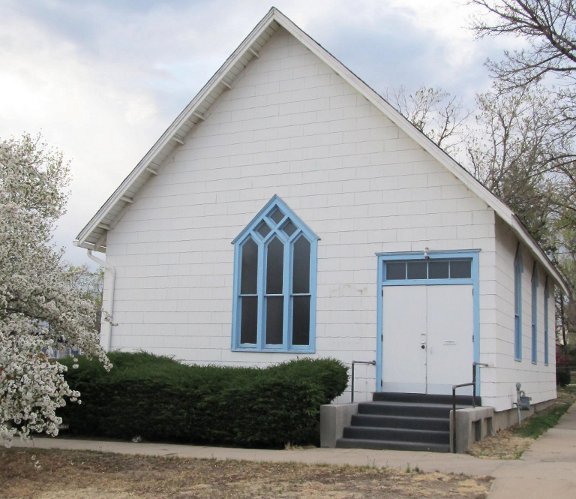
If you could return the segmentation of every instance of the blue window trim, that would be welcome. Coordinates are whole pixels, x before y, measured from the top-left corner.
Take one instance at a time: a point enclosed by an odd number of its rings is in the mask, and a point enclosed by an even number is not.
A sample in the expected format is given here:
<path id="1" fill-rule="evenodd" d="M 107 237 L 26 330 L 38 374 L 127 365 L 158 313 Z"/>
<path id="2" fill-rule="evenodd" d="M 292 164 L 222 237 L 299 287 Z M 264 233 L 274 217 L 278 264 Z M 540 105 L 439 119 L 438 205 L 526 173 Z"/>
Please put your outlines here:
<path id="1" fill-rule="evenodd" d="M 539 284 L 536 262 L 534 262 L 533 266 L 531 284 L 531 316 L 532 320 L 531 329 L 531 360 L 533 364 L 537 364 L 538 359 L 537 350 L 537 332 L 538 310 L 537 311 L 538 303 L 537 296 Z"/>
<path id="2" fill-rule="evenodd" d="M 514 354 L 515 360 L 521 362 L 522 360 L 522 280 L 523 266 L 522 255 L 520 245 L 518 245 L 516 252 L 514 263 Z"/>
<path id="3" fill-rule="evenodd" d="M 376 391 L 382 391 L 383 333 L 383 295 L 382 291 L 384 286 L 413 285 L 473 285 L 473 333 L 474 337 L 473 350 L 473 362 L 479 362 L 480 356 L 480 312 L 479 289 L 479 249 L 468 250 L 419 252 L 377 253 L 378 262 L 377 269 L 378 273 L 377 278 L 377 346 L 376 369 Z M 427 256 L 429 260 L 464 259 L 471 259 L 471 277 L 467 279 L 412 279 L 385 281 L 385 269 L 386 262 L 402 260 L 424 260 Z M 477 394 L 480 395 L 480 369 L 476 367 L 476 384 Z"/>
<path id="4" fill-rule="evenodd" d="M 544 290 L 544 361 L 545 365 L 549 364 L 549 309 L 549 287 L 548 276 L 546 276 Z"/>
<path id="5" fill-rule="evenodd" d="M 232 242 L 235 248 L 234 261 L 234 268 L 232 338 L 232 351 L 295 353 L 315 353 L 316 306 L 317 272 L 317 247 L 318 237 L 294 212 L 279 196 L 274 195 Z M 278 345 L 267 345 L 265 341 L 264 326 L 266 320 L 264 303 L 265 289 L 266 248 L 267 244 L 275 235 L 284 243 L 283 288 L 283 296 L 292 297 L 292 258 L 294 243 L 301 237 L 305 237 L 310 244 L 310 310 L 309 345 L 292 345 L 291 318 L 292 299 L 284 300 L 283 329 L 283 343 Z M 240 250 L 243 245 L 251 237 L 258 246 L 257 293 L 258 299 L 257 340 L 256 344 L 244 344 L 240 342 L 241 309 L 239 305 L 240 292 L 241 254 Z M 289 236 L 278 229 L 274 229 L 264 237 L 255 231 L 263 220 L 270 220 L 267 215 L 272 211 L 277 206 L 284 214 L 283 219 L 276 225 L 281 228 L 289 218 L 297 229 Z"/>

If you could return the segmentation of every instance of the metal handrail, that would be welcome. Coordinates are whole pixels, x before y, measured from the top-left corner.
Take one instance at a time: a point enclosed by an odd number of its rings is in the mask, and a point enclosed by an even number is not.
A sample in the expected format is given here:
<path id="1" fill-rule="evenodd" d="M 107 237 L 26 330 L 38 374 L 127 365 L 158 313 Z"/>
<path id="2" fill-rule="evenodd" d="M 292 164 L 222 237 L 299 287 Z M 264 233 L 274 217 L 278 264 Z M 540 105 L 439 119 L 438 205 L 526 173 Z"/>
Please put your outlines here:
<path id="1" fill-rule="evenodd" d="M 354 401 L 354 395 L 355 373 L 355 364 L 376 365 L 376 361 L 359 361 L 353 360 L 351 364 L 352 367 L 351 372 L 351 403 L 355 402 Z"/>
<path id="2" fill-rule="evenodd" d="M 473 394 L 472 399 L 474 409 L 476 406 L 476 367 L 488 367 L 488 364 L 476 362 L 474 362 L 473 365 L 472 383 L 467 383 L 452 385 L 452 416 L 451 420 L 452 430 L 452 449 L 453 453 L 456 453 L 456 439 L 457 435 L 456 428 L 456 390 L 463 387 L 472 386 L 473 388 Z"/>
<path id="3" fill-rule="evenodd" d="M 452 449 L 453 453 L 456 453 L 456 389 L 463 387 L 469 386 L 473 386 L 473 407 L 475 407 L 476 390 L 475 389 L 475 380 L 471 383 L 467 383 L 455 385 L 452 386 L 452 422 L 451 420 L 452 428 Z"/>

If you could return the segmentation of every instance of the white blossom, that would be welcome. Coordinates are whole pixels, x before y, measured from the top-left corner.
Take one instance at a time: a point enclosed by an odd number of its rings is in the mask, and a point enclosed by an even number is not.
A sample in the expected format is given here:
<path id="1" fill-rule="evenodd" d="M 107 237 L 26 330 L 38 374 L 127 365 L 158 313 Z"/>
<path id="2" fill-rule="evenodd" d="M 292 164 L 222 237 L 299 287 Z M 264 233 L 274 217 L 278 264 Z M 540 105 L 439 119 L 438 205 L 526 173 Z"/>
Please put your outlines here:
<path id="1" fill-rule="evenodd" d="M 26 439 L 33 432 L 41 432 L 56 436 L 62 420 L 56 414 L 56 410 L 66 404 L 66 399 L 79 402 L 80 393 L 70 389 L 64 378 L 65 366 L 47 357 L 45 353 L 51 347 L 80 349 L 85 355 L 98 357 L 107 369 L 111 366 L 99 343 L 93 303 L 80 297 L 62 257 L 62 252 L 55 249 L 50 242 L 55 222 L 63 213 L 67 198 L 68 167 L 63 162 L 61 154 L 50 151 L 36 139 L 25 134 L 20 140 L 0 141 L 0 442 L 8 443 L 15 435 Z"/>

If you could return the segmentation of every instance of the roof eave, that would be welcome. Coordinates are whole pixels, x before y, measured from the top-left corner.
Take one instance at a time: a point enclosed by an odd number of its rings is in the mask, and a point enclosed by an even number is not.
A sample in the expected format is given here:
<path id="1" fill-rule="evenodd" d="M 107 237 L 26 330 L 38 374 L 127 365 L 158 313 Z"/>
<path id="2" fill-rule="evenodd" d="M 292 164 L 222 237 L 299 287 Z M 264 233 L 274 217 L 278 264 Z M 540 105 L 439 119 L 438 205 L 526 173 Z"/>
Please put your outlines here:
<path id="1" fill-rule="evenodd" d="M 522 238 L 523 241 L 534 257 L 538 258 L 542 266 L 546 269 L 548 273 L 555 281 L 566 295 L 571 296 L 570 286 L 564 277 L 544 252 L 537 241 L 532 236 L 526 227 L 514 213 L 512 223 L 508 223 L 514 233 Z"/>
<path id="2" fill-rule="evenodd" d="M 252 44 L 272 25 L 280 13 L 273 7 L 255 27 L 178 116 L 136 166 L 128 175 L 81 231 L 75 240 L 76 246 L 92 249 L 98 244 L 90 239 L 98 226 L 102 224 L 106 217 L 118 204 L 138 179 L 147 172 L 150 176 L 150 166 L 159 167 L 154 160 L 163 152 L 169 154 L 182 140 L 174 141 L 178 136 L 178 132 L 182 127 L 192 116 L 196 116 L 199 121 L 203 120 L 201 113 L 198 113 L 198 109 L 218 86 L 226 87 L 219 92 L 221 93 L 230 87 L 230 84 L 224 80 L 231 70 L 235 67 L 239 60 L 249 54 L 251 59 L 258 55 L 251 48 Z M 115 221 L 128 203 L 124 203 L 117 211 Z M 106 247 L 100 246 L 104 251 Z"/>

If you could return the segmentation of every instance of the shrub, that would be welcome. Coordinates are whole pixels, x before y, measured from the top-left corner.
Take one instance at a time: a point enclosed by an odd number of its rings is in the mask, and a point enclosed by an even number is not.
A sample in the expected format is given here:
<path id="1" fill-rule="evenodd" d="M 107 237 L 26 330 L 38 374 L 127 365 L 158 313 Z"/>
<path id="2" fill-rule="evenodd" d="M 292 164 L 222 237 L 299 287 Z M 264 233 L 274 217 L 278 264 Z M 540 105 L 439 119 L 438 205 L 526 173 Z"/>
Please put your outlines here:
<path id="1" fill-rule="evenodd" d="M 556 351 L 556 379 L 557 385 L 563 387 L 568 385 L 571 381 L 571 359 L 568 353 L 561 347 L 557 344 Z"/>
<path id="2" fill-rule="evenodd" d="M 558 368 L 556 372 L 556 379 L 557 385 L 561 386 L 562 387 L 569 385 L 571 381 L 571 374 L 570 369 L 566 368 Z"/>
<path id="3" fill-rule="evenodd" d="M 281 447 L 287 443 L 302 444 L 317 443 L 319 438 L 319 406 L 328 403 L 344 391 L 347 383 L 347 369 L 341 362 L 331 359 L 301 359 L 263 369 L 184 365 L 166 357 L 160 357 L 145 353 L 127 353 L 113 352 L 109 356 L 114 368 L 108 373 L 96 362 L 83 358 L 79 358 L 79 369 L 69 369 L 66 377 L 71 387 L 82 392 L 82 405 L 70 404 L 63 408 L 62 415 L 72 434 L 128 439 L 138 435 L 147 440 L 255 447 Z M 72 362 L 67 359 L 66 364 L 70 367 Z"/>
<path id="4" fill-rule="evenodd" d="M 315 359 L 305 358 L 287 362 L 273 366 L 270 370 L 276 373 L 284 375 L 294 379 L 301 379 L 316 380 L 322 389 L 326 400 L 331 401 L 341 394 L 346 388 L 348 381 L 348 377 L 347 370 L 342 363 L 333 359 Z"/>

